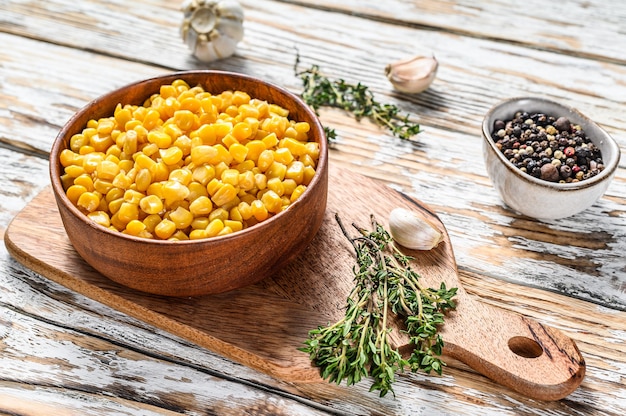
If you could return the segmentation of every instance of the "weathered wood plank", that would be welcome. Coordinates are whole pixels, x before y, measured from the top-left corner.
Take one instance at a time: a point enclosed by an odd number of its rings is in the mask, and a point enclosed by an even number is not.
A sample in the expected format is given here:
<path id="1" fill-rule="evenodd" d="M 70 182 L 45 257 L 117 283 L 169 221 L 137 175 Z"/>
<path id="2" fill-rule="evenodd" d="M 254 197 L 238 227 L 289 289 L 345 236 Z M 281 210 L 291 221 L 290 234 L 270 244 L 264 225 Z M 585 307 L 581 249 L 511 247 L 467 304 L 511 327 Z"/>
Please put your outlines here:
<path id="1" fill-rule="evenodd" d="M 565 55 L 585 56 L 601 61 L 611 61 L 624 64 L 626 60 L 621 52 L 626 44 L 626 35 L 623 30 L 623 23 L 626 18 L 626 9 L 622 3 L 612 3 L 610 8 L 601 0 L 566 2 L 547 2 L 540 0 L 526 1 L 522 4 L 493 0 L 477 2 L 469 0 L 432 0 L 413 2 L 394 0 L 382 2 L 374 0 L 350 0 L 339 2 L 328 0 L 281 0 L 288 3 L 341 12 L 379 20 L 384 20 L 399 25 L 407 25 L 461 34 L 465 36 L 491 39 L 518 44 L 535 49 L 553 50 Z"/>

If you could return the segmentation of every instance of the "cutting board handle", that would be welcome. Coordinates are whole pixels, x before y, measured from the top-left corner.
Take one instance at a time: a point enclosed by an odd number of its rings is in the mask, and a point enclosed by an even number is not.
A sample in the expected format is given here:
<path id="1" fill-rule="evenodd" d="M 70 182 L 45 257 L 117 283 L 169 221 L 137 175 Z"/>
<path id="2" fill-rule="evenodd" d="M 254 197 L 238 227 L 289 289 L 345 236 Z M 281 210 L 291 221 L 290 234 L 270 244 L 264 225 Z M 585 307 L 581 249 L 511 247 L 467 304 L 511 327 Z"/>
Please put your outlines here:
<path id="1" fill-rule="evenodd" d="M 585 362 L 575 343 L 561 331 L 551 328 L 531 319 L 472 299 L 463 292 L 457 300 L 457 309 L 453 312 L 456 316 L 443 326 L 442 333 L 445 343 L 444 354 L 463 362 L 475 370 L 501 384 L 534 399 L 543 400 L 558 400 L 564 398 L 580 385 L 585 373 Z"/>

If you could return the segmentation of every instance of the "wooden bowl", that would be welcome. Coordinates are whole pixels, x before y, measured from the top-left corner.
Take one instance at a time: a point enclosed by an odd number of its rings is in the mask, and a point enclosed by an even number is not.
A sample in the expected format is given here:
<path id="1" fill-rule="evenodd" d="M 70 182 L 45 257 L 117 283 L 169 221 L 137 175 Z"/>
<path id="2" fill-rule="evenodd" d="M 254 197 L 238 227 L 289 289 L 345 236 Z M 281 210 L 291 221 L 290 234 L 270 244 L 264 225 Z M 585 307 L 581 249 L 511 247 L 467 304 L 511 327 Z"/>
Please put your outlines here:
<path id="1" fill-rule="evenodd" d="M 291 260 L 309 244 L 321 225 L 326 207 L 328 183 L 327 144 L 323 128 L 314 112 L 295 95 L 277 86 L 245 75 L 215 71 L 190 71 L 169 74 L 137 82 L 115 90 L 91 102 L 75 114 L 61 130 L 52 147 L 50 155 L 50 174 L 52 187 L 63 223 L 72 245 L 85 261 L 108 278 L 124 286 L 153 294 L 171 296 L 195 296 L 225 292 L 258 282 Z M 320 145 L 320 155 L 315 176 L 303 194 L 286 210 L 256 225 L 228 235 L 200 240 L 177 241 L 153 240 L 131 236 L 97 225 L 75 207 L 66 196 L 60 179 L 63 169 L 59 161 L 60 152 L 67 147 L 72 135 L 81 132 L 88 120 L 111 116 L 118 103 L 140 105 L 152 94 L 158 92 L 161 85 L 168 84 L 181 78 L 191 85 L 202 85 L 207 91 L 218 94 L 226 90 L 242 90 L 254 97 L 277 104 L 289 110 L 291 119 L 308 122 L 311 127 L 309 134 Z"/>

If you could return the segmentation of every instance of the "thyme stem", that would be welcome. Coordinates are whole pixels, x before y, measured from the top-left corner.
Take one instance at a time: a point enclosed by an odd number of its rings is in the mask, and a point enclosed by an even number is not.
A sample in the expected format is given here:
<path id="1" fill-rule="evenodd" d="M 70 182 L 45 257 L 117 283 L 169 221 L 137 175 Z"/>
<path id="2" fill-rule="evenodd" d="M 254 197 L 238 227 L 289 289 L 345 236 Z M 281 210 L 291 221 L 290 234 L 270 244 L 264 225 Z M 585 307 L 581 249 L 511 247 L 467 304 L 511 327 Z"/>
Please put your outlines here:
<path id="1" fill-rule="evenodd" d="M 355 251 L 356 263 L 353 269 L 355 285 L 347 298 L 345 316 L 336 323 L 311 330 L 302 351 L 309 353 L 312 363 L 319 367 L 323 379 L 339 384 L 343 381 L 350 386 L 369 376 L 373 379 L 370 390 L 379 392 L 381 397 L 393 391 L 392 384 L 395 379 L 395 373 L 407 367 L 413 371 L 436 372 L 441 374 L 444 363 L 439 359 L 443 346 L 443 341 L 437 331 L 439 326 L 443 324 L 445 312 L 455 307 L 453 299 L 458 288 L 447 289 L 442 282 L 439 289 L 424 288 L 419 282 L 419 275 L 410 268 L 410 257 L 405 256 L 396 248 L 390 235 L 372 216 L 372 229 L 368 231 L 354 225 L 360 235 L 351 237 L 337 214 L 336 220 L 344 236 L 348 239 Z M 404 319 L 405 329 L 414 348 L 410 357 L 406 360 L 390 342 L 390 312 Z"/>

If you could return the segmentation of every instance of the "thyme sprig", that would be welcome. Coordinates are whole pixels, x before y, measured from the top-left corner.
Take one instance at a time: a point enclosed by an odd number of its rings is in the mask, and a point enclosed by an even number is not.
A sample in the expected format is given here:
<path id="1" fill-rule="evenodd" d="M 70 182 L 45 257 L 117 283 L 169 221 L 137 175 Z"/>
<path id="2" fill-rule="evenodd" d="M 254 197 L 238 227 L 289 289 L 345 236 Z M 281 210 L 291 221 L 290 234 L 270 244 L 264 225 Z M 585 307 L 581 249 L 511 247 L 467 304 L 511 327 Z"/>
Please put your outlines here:
<path id="1" fill-rule="evenodd" d="M 379 391 L 381 398 L 391 391 L 396 373 L 408 368 L 412 371 L 434 372 L 441 374 L 445 364 L 440 358 L 444 343 L 437 329 L 443 324 L 446 311 L 455 308 L 454 298 L 458 288 L 447 289 L 443 281 L 438 289 L 424 287 L 420 281 L 420 277 L 410 266 L 411 257 L 404 255 L 394 244 L 391 235 L 371 216 L 372 230 L 368 231 L 353 224 L 359 235 L 351 237 L 337 215 L 336 220 L 344 235 L 351 243 L 355 251 L 356 261 L 354 268 L 354 286 L 347 299 L 345 315 L 338 322 L 311 330 L 305 344 L 300 350 L 309 354 L 313 364 L 319 368 L 323 379 L 339 384 L 345 380 L 347 385 L 352 385 L 371 375 L 373 381 L 369 391 Z M 390 340 L 392 313 L 403 319 L 413 350 L 408 359 L 404 358 L 397 348 L 393 349 Z"/>
<path id="2" fill-rule="evenodd" d="M 361 83 L 351 84 L 342 79 L 332 80 L 322 74 L 318 65 L 312 65 L 308 70 L 298 71 L 299 56 L 297 56 L 293 71 L 301 79 L 303 84 L 302 99 L 316 111 L 322 107 L 332 107 L 342 109 L 354 115 L 357 120 L 367 117 L 377 124 L 391 131 L 394 136 L 407 140 L 420 132 L 420 125 L 411 121 L 409 114 L 402 114 L 399 108 L 393 104 L 385 104 L 378 102 L 369 88 Z M 333 140 L 336 136 L 334 129 L 325 128 L 329 141 Z"/>

